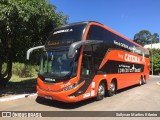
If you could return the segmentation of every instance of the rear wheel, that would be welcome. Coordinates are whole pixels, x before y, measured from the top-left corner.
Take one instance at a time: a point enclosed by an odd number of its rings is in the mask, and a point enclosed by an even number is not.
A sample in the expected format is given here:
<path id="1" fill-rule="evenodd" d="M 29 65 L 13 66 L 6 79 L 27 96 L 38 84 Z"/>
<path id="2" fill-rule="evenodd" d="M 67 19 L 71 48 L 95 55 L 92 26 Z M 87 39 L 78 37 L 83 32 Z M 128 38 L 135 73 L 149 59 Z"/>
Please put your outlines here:
<path id="1" fill-rule="evenodd" d="M 106 90 L 104 82 L 101 82 L 98 87 L 96 100 L 98 101 L 103 99 L 105 95 L 105 90 Z"/>
<path id="2" fill-rule="evenodd" d="M 108 94 L 109 96 L 113 96 L 116 92 L 116 82 L 114 81 L 112 81 L 110 85 L 110 90 L 109 88 Z"/>
<path id="3" fill-rule="evenodd" d="M 146 77 L 144 76 L 143 80 L 143 84 L 146 84 Z"/>
<path id="4" fill-rule="evenodd" d="M 143 77 L 141 76 L 139 83 L 140 86 L 143 85 Z"/>

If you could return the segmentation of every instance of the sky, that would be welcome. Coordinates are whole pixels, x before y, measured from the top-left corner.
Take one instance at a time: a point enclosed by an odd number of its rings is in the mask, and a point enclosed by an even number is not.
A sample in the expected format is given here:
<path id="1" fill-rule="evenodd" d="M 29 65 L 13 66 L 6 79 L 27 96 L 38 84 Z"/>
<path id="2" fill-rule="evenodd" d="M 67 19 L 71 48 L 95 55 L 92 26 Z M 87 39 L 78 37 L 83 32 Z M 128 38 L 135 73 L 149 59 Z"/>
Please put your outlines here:
<path id="1" fill-rule="evenodd" d="M 160 35 L 160 0 L 49 0 L 50 3 L 55 5 L 56 7 L 56 11 L 59 12 L 61 11 L 63 15 L 65 15 L 69 16 L 68 24 L 69 23 L 84 21 L 94 21 L 99 22 L 105 25 L 127 37 L 131 39 L 133 39 L 135 34 L 139 32 L 141 30 L 148 30 L 152 33 L 150 34 L 157 33 Z"/>

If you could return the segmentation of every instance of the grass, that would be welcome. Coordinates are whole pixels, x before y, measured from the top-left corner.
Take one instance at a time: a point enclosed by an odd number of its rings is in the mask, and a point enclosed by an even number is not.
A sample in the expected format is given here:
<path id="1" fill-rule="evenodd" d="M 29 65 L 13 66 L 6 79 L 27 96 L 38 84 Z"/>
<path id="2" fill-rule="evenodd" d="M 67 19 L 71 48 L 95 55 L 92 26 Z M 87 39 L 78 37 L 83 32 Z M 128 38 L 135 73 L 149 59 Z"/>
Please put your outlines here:
<path id="1" fill-rule="evenodd" d="M 12 74 L 13 74 L 22 78 L 31 77 L 35 76 L 35 73 L 36 75 L 38 71 L 39 73 L 39 66 L 37 65 L 31 65 L 23 63 L 16 62 L 12 64 Z M 2 68 L 2 73 L 6 70 L 7 66 L 7 64 L 5 63 L 3 63 Z"/>
<path id="2" fill-rule="evenodd" d="M 22 94 L 26 94 L 35 93 L 36 91 L 36 77 L 38 76 L 34 75 L 33 77 L 20 78 L 19 76 L 13 75 L 11 79 L 7 84 L 5 88 L 3 88 L 0 92 L 0 97 L 4 96 L 13 95 Z"/>
<path id="3" fill-rule="evenodd" d="M 22 63 L 16 62 L 17 63 L 13 63 L 12 70 L 12 75 L 13 73 L 11 80 L 7 83 L 6 87 L 1 89 L 0 92 L 0 97 L 9 95 L 22 94 L 27 94 L 36 92 L 36 80 L 37 74 L 39 70 L 39 66 L 37 65 L 30 65 Z M 6 70 L 7 66 L 7 64 L 5 63 L 3 63 L 2 68 L 2 73 Z"/>

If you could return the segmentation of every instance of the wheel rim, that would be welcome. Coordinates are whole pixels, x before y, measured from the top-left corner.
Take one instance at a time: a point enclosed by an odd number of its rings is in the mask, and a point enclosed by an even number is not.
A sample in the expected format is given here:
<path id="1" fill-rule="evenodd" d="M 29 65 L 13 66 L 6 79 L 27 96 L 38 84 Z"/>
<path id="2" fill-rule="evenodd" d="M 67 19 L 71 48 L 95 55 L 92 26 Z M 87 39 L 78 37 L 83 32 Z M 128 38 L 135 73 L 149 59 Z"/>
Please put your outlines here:
<path id="1" fill-rule="evenodd" d="M 143 78 L 140 78 L 140 83 L 138 84 L 142 85 L 143 83 Z"/>
<path id="2" fill-rule="evenodd" d="M 143 79 L 143 84 L 147 83 L 146 82 L 146 79 L 144 77 Z"/>
<path id="3" fill-rule="evenodd" d="M 103 85 L 100 85 L 98 89 L 98 93 L 99 97 L 104 97 L 105 91 L 105 89 Z"/>
<path id="4" fill-rule="evenodd" d="M 140 85 L 142 85 L 142 80 L 140 78 Z"/>
<path id="5" fill-rule="evenodd" d="M 115 84 L 112 82 L 110 86 L 111 93 L 112 91 L 114 94 L 115 90 Z"/>

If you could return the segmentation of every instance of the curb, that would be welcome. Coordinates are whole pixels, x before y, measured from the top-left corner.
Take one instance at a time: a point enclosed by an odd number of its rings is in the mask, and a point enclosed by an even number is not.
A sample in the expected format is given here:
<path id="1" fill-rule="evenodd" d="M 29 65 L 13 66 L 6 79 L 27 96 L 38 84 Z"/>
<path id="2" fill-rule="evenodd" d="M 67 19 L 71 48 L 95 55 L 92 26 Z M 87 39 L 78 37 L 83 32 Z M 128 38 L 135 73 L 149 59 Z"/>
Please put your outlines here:
<path id="1" fill-rule="evenodd" d="M 160 85 L 160 82 L 157 82 L 158 85 Z"/>
<path id="2" fill-rule="evenodd" d="M 5 102 L 19 99 L 24 98 L 31 97 L 32 96 L 36 96 L 37 94 L 38 93 L 33 93 L 31 94 L 25 94 L 17 95 L 9 97 L 4 98 L 0 98 L 0 102 Z"/>
<path id="3" fill-rule="evenodd" d="M 151 77 L 160 77 L 160 76 L 156 75 L 148 75 Z"/>

